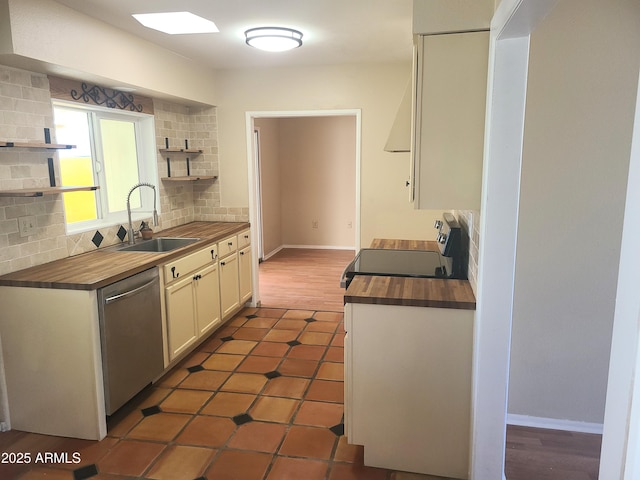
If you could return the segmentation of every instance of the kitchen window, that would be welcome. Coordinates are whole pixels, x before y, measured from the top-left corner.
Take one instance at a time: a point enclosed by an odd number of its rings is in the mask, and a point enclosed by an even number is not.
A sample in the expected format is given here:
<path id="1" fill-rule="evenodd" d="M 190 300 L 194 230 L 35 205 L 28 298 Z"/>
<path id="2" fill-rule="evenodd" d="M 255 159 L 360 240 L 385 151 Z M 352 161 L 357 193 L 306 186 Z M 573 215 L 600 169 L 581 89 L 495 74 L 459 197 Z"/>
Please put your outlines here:
<path id="1" fill-rule="evenodd" d="M 153 116 L 93 107 L 86 107 L 56 102 L 54 106 L 56 141 L 60 143 L 76 145 L 75 149 L 59 151 L 60 177 L 62 186 L 95 185 L 101 187 L 94 192 L 70 192 L 62 194 L 68 234 L 127 222 L 126 199 L 130 188 L 140 182 L 157 183 L 157 170 L 155 150 L 155 138 Z M 148 217 L 153 208 L 153 189 L 137 189 L 131 196 L 132 219 L 137 220 Z"/>

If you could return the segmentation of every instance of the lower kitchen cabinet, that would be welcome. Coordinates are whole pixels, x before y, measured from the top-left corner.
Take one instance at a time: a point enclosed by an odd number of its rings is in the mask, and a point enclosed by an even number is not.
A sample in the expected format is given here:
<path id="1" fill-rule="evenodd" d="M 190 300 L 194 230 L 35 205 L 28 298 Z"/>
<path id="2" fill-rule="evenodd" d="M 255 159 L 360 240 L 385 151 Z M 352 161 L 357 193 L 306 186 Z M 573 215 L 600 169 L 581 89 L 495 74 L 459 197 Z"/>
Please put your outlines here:
<path id="1" fill-rule="evenodd" d="M 347 303 L 345 309 L 345 431 L 348 443 L 364 445 L 364 465 L 462 479 L 468 478 L 471 401 L 473 310 Z"/>
<path id="2" fill-rule="evenodd" d="M 220 260 L 219 265 L 221 314 L 224 321 L 235 313 L 240 304 L 239 285 L 238 254 L 233 253 Z"/>
<path id="3" fill-rule="evenodd" d="M 207 333 L 221 322 L 220 305 L 219 280 L 218 275 L 218 265 L 214 264 L 206 268 L 198 273 L 194 282 L 194 290 L 196 302 L 196 324 L 199 337 Z"/>
<path id="4" fill-rule="evenodd" d="M 243 304 L 252 298 L 252 270 L 251 247 L 249 246 L 242 249 L 239 253 L 239 259 L 238 263 L 239 271 L 239 291 L 240 303 Z"/>
<path id="5" fill-rule="evenodd" d="M 166 305 L 169 357 L 171 361 L 177 356 L 188 348 L 197 338 L 197 330 L 196 323 L 193 286 L 193 278 L 187 277 L 172 284 L 165 288 L 165 299 Z"/>

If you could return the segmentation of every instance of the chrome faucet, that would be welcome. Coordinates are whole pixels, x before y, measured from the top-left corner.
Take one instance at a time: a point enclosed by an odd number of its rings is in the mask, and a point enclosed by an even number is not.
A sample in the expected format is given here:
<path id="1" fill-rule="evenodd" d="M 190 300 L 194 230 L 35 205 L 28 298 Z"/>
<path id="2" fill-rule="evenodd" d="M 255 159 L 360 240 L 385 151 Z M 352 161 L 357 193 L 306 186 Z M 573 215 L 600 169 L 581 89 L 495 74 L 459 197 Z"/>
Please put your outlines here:
<path id="1" fill-rule="evenodd" d="M 156 190 L 154 185 L 146 182 L 142 182 L 137 184 L 132 187 L 128 193 L 126 202 L 128 218 L 128 243 L 132 246 L 135 242 L 135 230 L 134 232 L 131 216 L 130 197 L 133 192 L 138 188 L 144 186 L 148 187 L 153 189 L 154 195 L 153 223 L 156 227 L 158 224 L 158 216 L 156 206 Z"/>

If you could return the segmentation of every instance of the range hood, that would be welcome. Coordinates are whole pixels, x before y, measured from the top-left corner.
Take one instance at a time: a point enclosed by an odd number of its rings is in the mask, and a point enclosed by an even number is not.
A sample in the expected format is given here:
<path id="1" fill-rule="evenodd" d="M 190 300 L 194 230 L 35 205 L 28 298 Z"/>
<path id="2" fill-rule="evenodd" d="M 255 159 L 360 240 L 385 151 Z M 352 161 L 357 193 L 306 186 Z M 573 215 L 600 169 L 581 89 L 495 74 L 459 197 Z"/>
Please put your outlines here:
<path id="1" fill-rule="evenodd" d="M 412 108 L 411 104 L 412 98 L 412 82 L 409 81 L 399 107 L 387 141 L 384 150 L 388 152 L 411 152 L 411 124 Z"/>

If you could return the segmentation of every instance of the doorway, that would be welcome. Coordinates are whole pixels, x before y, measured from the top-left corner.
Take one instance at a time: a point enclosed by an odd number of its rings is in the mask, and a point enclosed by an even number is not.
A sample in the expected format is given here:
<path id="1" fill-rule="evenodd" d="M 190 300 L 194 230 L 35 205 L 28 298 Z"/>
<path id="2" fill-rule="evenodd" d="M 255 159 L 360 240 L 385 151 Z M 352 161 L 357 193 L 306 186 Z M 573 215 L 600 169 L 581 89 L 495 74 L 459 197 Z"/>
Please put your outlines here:
<path id="1" fill-rule="evenodd" d="M 356 251 L 360 245 L 360 147 L 361 127 L 360 110 L 317 111 L 281 112 L 250 112 L 246 113 L 250 219 L 254 244 L 258 246 L 253 254 L 254 271 L 260 272 L 260 263 L 287 249 Z M 254 278 L 254 304 L 261 304 L 259 274 Z"/>

